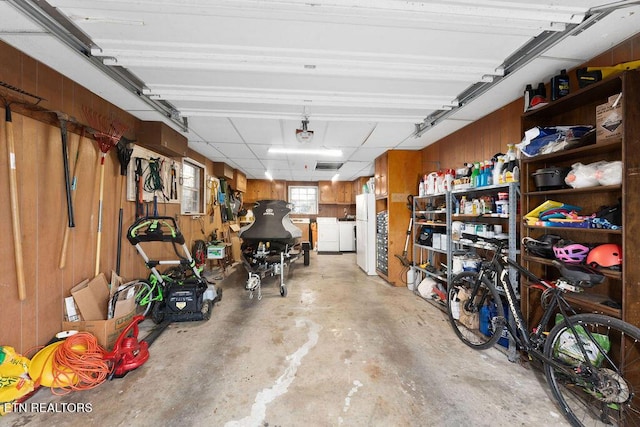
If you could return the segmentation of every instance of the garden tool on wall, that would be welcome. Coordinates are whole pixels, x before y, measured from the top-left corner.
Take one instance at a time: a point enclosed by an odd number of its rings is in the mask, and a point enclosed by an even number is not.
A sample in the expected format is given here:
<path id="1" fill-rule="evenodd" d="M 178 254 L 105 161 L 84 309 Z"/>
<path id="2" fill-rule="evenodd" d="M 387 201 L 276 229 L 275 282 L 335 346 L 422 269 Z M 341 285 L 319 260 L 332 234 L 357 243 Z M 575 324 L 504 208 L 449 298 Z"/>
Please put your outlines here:
<path id="1" fill-rule="evenodd" d="M 233 212 L 231 208 L 230 193 L 229 195 L 230 189 L 228 184 L 225 179 L 220 179 L 220 195 L 219 199 L 222 207 L 221 212 L 222 222 L 227 222 L 233 220 Z"/>
<path id="2" fill-rule="evenodd" d="M 66 114 L 60 113 L 56 113 L 60 124 L 62 147 L 63 165 L 65 188 L 67 208 L 68 224 L 68 228 L 74 228 L 75 226 L 73 207 L 71 189 L 71 184 L 69 167 L 68 148 L 68 138 L 67 123 L 69 118 Z"/>
<path id="3" fill-rule="evenodd" d="M 120 198 L 120 204 L 118 222 L 117 247 L 116 272 L 120 276 L 120 269 L 122 245 L 122 237 L 123 217 L 124 201 L 125 197 L 122 194 L 126 180 L 128 168 L 133 150 L 134 141 L 121 137 L 116 146 L 118 158 L 120 165 L 120 188 L 118 194 Z"/>
<path id="4" fill-rule="evenodd" d="M 110 149 L 114 147 L 127 129 L 127 126 L 117 120 L 110 120 L 87 107 L 83 105 L 83 111 L 87 120 L 92 128 L 92 133 L 97 142 L 101 152 L 100 161 L 100 178 L 99 193 L 98 220 L 95 261 L 95 276 L 99 275 L 100 269 L 101 242 L 102 228 L 102 211 L 104 191 L 104 164 L 106 156 Z"/>
<path id="5" fill-rule="evenodd" d="M 145 216 L 144 211 L 143 186 L 143 175 L 142 158 L 136 156 L 135 161 L 135 184 L 136 188 L 135 189 L 136 193 L 135 197 L 136 219 L 140 218 Z"/>
<path id="6" fill-rule="evenodd" d="M 219 186 L 218 182 L 215 178 L 211 176 L 208 180 L 207 187 L 209 190 L 209 200 L 207 206 L 207 214 L 209 217 L 209 222 L 212 223 L 214 222 L 215 207 L 218 203 L 218 196 Z"/>
<path id="7" fill-rule="evenodd" d="M 24 271 L 24 263 L 22 247 L 21 225 L 20 216 L 18 195 L 17 176 L 14 136 L 10 103 L 3 95 L 2 99 L 5 107 L 5 133 L 7 146 L 10 194 L 10 203 L 12 219 L 12 226 L 17 283 L 19 300 L 26 300 L 26 289 Z M 4 82 L 0 82 L 0 86 L 25 96 L 38 100 L 33 104 L 37 105 L 43 98 L 31 94 Z"/>
<path id="8" fill-rule="evenodd" d="M 76 150 L 75 158 L 73 167 L 71 183 L 71 189 L 72 193 L 71 200 L 72 204 L 75 200 L 76 193 L 77 187 L 77 178 L 78 160 L 80 156 L 80 149 L 83 145 L 82 143 L 85 137 L 85 133 L 86 129 L 83 127 L 80 135 L 78 144 Z M 66 256 L 71 227 L 68 225 L 65 229 L 59 263 L 59 268 L 64 270 L 66 263 Z"/>
<path id="9" fill-rule="evenodd" d="M 178 198 L 177 185 L 177 173 L 175 165 L 175 162 L 171 161 L 170 174 L 170 192 L 169 199 L 172 200 L 177 200 Z"/>

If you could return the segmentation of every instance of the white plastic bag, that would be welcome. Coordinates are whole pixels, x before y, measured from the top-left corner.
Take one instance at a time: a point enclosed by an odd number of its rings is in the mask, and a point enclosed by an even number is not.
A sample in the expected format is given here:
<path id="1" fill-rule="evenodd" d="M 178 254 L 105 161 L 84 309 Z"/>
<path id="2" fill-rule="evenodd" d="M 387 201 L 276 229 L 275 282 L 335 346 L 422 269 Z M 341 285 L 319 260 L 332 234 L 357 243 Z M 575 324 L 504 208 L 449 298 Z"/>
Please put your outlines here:
<path id="1" fill-rule="evenodd" d="M 602 185 L 619 185 L 622 181 L 622 161 L 613 161 L 611 162 L 604 162 L 598 166 L 595 176 L 598 182 Z"/>
<path id="2" fill-rule="evenodd" d="M 596 177 L 596 172 L 599 166 L 602 162 L 597 162 L 586 165 L 579 163 L 572 164 L 572 169 L 565 178 L 565 183 L 573 188 L 582 188 L 598 186 L 599 183 Z"/>

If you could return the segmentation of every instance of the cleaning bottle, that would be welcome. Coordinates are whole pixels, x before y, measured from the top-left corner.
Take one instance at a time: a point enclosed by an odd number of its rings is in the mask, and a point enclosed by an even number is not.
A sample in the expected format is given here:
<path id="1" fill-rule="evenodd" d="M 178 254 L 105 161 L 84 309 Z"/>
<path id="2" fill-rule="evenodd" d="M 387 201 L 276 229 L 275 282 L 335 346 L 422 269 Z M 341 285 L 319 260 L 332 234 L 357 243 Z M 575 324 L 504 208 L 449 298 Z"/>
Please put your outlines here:
<path id="1" fill-rule="evenodd" d="M 466 207 L 467 203 L 467 200 L 465 195 L 463 195 L 459 203 L 459 209 L 457 206 L 458 213 L 460 214 L 464 214 L 465 212 Z"/>
<path id="2" fill-rule="evenodd" d="M 475 162 L 473 168 L 470 179 L 470 186 L 473 187 L 477 187 L 478 185 L 478 178 L 480 171 L 480 166 L 479 162 Z"/>
<path id="3" fill-rule="evenodd" d="M 493 174 L 493 181 L 494 185 L 502 184 L 503 183 L 502 179 L 502 175 L 504 164 L 504 157 L 503 155 L 496 157 L 496 161 L 494 165 Z"/>
<path id="4" fill-rule="evenodd" d="M 490 160 L 486 162 L 488 163 L 487 168 L 486 177 L 487 175 L 486 181 L 486 185 L 489 186 L 494 185 L 493 176 L 493 170 L 494 166 L 492 161 Z"/>
<path id="5" fill-rule="evenodd" d="M 503 182 L 505 183 L 516 182 L 518 178 L 517 179 L 517 175 L 519 171 L 517 163 L 515 147 L 514 144 L 508 144 L 507 147 L 508 147 L 506 157 L 506 165 L 505 170 L 503 174 Z"/>
<path id="6" fill-rule="evenodd" d="M 551 100 L 554 101 L 560 98 L 569 94 L 570 90 L 570 81 L 565 69 L 562 69 L 559 75 L 554 76 L 551 80 L 550 84 L 551 90 Z"/>

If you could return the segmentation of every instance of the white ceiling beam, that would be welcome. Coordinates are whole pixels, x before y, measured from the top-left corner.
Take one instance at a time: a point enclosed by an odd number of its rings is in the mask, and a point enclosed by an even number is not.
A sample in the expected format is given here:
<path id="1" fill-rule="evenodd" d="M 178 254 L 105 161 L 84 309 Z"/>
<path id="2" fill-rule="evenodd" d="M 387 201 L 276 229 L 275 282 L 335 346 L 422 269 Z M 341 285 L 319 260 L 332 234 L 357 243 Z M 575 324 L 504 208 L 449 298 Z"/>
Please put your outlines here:
<path id="1" fill-rule="evenodd" d="M 188 86 L 158 87 L 153 86 L 144 90 L 144 94 L 153 99 L 164 99 L 174 101 L 220 102 L 265 104 L 274 105 L 304 105 L 342 107 L 414 109 L 445 109 L 457 107 L 459 104 L 455 97 L 441 96 L 395 94 L 376 93 L 338 92 L 308 90 L 262 89 L 254 88 L 250 89 L 227 87 L 202 87 Z"/>
<path id="2" fill-rule="evenodd" d="M 289 120 L 301 120 L 302 113 L 271 112 L 244 110 L 202 109 L 187 108 L 189 109 L 180 109 L 180 115 L 187 117 L 212 117 L 262 119 Z M 349 122 L 370 122 L 393 123 L 409 123 L 414 124 L 420 122 L 424 119 L 424 114 L 429 112 L 425 111 L 412 115 L 406 115 L 360 114 L 312 114 L 313 120 L 322 121 Z"/>
<path id="3" fill-rule="evenodd" d="M 352 52 L 298 51 L 278 52 L 274 49 L 212 46 L 202 46 L 201 50 L 194 47 L 186 46 L 172 46 L 174 50 L 132 50 L 112 48 L 96 48 L 92 50 L 92 55 L 102 58 L 104 64 L 111 66 L 182 69 L 245 71 L 265 73 L 292 73 L 315 76 L 377 77 L 375 78 L 420 80 L 427 81 L 450 80 L 465 82 L 485 81 L 493 76 L 504 76 L 504 71 L 499 60 L 481 60 L 473 58 L 450 58 L 385 54 L 381 53 L 371 54 Z"/>
<path id="4" fill-rule="evenodd" d="M 78 0 L 48 0 L 53 6 L 66 7 L 71 18 L 80 23 L 89 24 L 93 22 L 117 21 L 122 19 L 112 14 L 124 10 L 142 12 L 150 10 L 160 13 L 206 16 L 249 16 L 258 13 L 263 17 L 266 12 L 283 20 L 295 18 L 318 22 L 327 19 L 342 19 L 383 18 L 387 23 L 391 20 L 483 26 L 487 28 L 503 27 L 516 29 L 521 28 L 528 28 L 540 31 L 564 31 L 566 24 L 576 24 L 583 20 L 588 9 L 584 6 L 572 5 L 567 6 L 529 2 L 481 0 L 418 1 L 372 0 L 280 0 L 273 1 L 257 0 L 184 0 L 178 2 L 174 0 L 112 0 L 108 2 L 93 2 L 90 6 Z"/>

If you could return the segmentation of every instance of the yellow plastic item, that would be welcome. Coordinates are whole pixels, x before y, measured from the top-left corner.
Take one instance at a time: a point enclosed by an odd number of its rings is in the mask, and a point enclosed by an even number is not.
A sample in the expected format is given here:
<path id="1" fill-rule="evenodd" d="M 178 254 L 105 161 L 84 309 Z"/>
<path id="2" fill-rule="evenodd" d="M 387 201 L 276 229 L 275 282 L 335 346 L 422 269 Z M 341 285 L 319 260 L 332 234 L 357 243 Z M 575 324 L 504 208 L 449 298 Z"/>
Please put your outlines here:
<path id="1" fill-rule="evenodd" d="M 39 385 L 50 387 L 67 387 L 78 382 L 78 377 L 67 366 L 56 366 L 57 374 L 54 371 L 53 363 L 55 350 L 65 341 L 58 341 L 45 347 L 35 354 L 31 360 L 31 365 L 29 371 L 29 376 Z M 79 352 L 86 351 L 85 346 L 74 346 L 72 349 Z"/>
<path id="2" fill-rule="evenodd" d="M 535 225 L 539 218 L 539 214 L 549 209 L 556 208 L 563 206 L 563 203 L 551 200 L 547 200 L 537 207 L 525 215 L 524 219 L 526 220 L 527 225 Z"/>
<path id="3" fill-rule="evenodd" d="M 29 370 L 30 360 L 26 357 L 16 353 L 14 348 L 9 346 L 0 346 L 0 377 L 18 377 L 21 375 L 26 374 Z"/>
<path id="4" fill-rule="evenodd" d="M 611 75 L 619 73 L 628 70 L 632 70 L 640 67 L 640 59 L 635 61 L 631 61 L 618 64 L 613 66 L 599 67 L 587 67 L 587 71 L 601 71 L 602 76 L 603 80 Z"/>
<path id="5" fill-rule="evenodd" d="M 7 406 L 3 404 L 6 403 L 11 402 L 24 396 L 34 390 L 34 382 L 29 378 L 17 376 L 18 377 L 0 377 L 0 404 L 0 415 L 4 415 L 4 411 Z"/>

